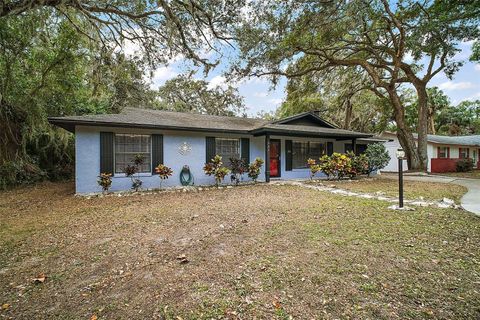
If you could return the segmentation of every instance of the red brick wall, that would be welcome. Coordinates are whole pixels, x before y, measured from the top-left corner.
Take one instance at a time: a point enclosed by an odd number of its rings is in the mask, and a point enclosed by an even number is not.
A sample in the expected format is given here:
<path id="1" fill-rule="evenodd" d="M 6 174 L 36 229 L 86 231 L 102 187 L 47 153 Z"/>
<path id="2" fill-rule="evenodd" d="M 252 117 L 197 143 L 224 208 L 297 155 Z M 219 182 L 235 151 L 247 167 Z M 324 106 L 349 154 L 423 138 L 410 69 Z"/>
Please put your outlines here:
<path id="1" fill-rule="evenodd" d="M 431 161 L 431 172 L 434 173 L 451 172 L 455 172 L 456 170 L 456 162 L 460 159 L 444 158 L 432 158 Z"/>

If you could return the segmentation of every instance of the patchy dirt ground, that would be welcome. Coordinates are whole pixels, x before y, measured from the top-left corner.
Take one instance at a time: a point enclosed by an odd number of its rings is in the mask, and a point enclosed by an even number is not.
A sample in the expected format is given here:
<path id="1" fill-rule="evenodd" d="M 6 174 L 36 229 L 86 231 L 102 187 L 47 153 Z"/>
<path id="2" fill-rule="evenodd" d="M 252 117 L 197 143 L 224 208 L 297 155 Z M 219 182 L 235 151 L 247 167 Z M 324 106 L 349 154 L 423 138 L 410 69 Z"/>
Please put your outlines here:
<path id="1" fill-rule="evenodd" d="M 453 177 L 464 178 L 480 179 L 480 169 L 477 169 L 470 172 L 457 172 L 439 173 L 435 175 L 437 175 Z"/>
<path id="2" fill-rule="evenodd" d="M 427 200 L 441 200 L 445 197 L 455 200 L 456 203 L 459 203 L 460 198 L 468 191 L 466 187 L 452 184 L 439 183 L 404 180 L 404 197 L 407 199 L 417 199 L 421 197 Z M 374 178 L 367 178 L 359 180 L 352 180 L 330 181 L 321 180 L 318 182 L 327 185 L 334 185 L 342 189 L 373 194 L 378 192 L 382 192 L 386 195 L 392 197 L 398 197 L 399 191 L 398 180 L 390 179 L 383 177 L 378 177 Z"/>
<path id="3" fill-rule="evenodd" d="M 45 184 L 35 187 L 0 193 L 0 305 L 0 318 L 29 319 L 198 319 L 224 318 L 231 319 L 345 318 L 404 319 L 408 318 L 473 319 L 480 316 L 480 219 L 460 210 L 425 208 L 406 213 L 388 211 L 384 202 L 344 197 L 290 186 L 272 186 L 262 185 L 192 193 L 171 193 L 86 199 L 74 197 L 72 184 Z M 32 279 L 42 272 L 48 277 L 43 283 L 35 283 Z"/>

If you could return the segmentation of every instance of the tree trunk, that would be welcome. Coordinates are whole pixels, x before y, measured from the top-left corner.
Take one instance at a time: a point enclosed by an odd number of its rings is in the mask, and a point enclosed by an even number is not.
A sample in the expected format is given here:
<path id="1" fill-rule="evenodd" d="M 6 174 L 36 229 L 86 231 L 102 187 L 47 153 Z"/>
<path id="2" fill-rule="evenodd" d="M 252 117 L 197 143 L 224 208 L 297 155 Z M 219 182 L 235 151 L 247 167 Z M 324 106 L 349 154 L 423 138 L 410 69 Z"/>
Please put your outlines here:
<path id="1" fill-rule="evenodd" d="M 345 116 L 344 129 L 349 130 L 350 128 L 352 116 L 353 108 L 352 104 L 350 99 L 347 99 L 346 104 Z"/>
<path id="2" fill-rule="evenodd" d="M 436 134 L 435 123 L 434 115 L 435 111 L 431 108 L 429 108 L 429 133 L 434 135 Z"/>
<path id="3" fill-rule="evenodd" d="M 420 162 L 416 146 L 414 137 L 410 129 L 406 123 L 405 118 L 405 110 L 397 93 L 395 87 L 386 88 L 393 106 L 394 116 L 397 126 L 397 136 L 399 140 L 400 144 L 404 150 L 406 155 L 408 167 L 409 170 L 417 170 L 421 169 Z"/>
<path id="4" fill-rule="evenodd" d="M 427 149 L 428 139 L 427 135 L 428 133 L 429 117 L 428 96 L 426 88 L 426 84 L 417 81 L 414 85 L 417 92 L 418 100 L 418 115 L 417 134 L 418 132 L 417 145 L 418 153 L 420 164 L 420 169 L 426 172 L 428 167 L 428 160 Z"/>

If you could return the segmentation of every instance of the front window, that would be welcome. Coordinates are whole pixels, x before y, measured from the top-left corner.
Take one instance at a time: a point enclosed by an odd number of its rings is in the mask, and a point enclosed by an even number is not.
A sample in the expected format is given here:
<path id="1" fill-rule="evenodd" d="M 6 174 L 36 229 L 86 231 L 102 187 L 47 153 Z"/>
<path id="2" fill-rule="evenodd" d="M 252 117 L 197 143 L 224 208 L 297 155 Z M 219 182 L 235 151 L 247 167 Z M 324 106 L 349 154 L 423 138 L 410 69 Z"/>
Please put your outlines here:
<path id="1" fill-rule="evenodd" d="M 324 143 L 314 142 L 292 141 L 292 166 L 294 169 L 307 168 L 307 161 L 309 158 L 317 160 L 324 154 Z"/>
<path id="2" fill-rule="evenodd" d="M 449 153 L 448 147 L 438 147 L 438 158 L 449 158 L 448 152 Z"/>
<path id="3" fill-rule="evenodd" d="M 225 165 L 229 165 L 230 163 L 230 158 L 240 159 L 240 139 L 215 138 L 216 155 L 222 156 L 222 160 Z"/>
<path id="4" fill-rule="evenodd" d="M 139 172 L 144 173 L 151 172 L 151 135 L 126 134 L 115 134 L 115 173 L 124 173 L 124 168 L 128 165 L 133 165 L 133 161 L 136 155 L 142 155 L 145 160 L 143 164 L 139 166 Z"/>
<path id="5" fill-rule="evenodd" d="M 467 148 L 459 148 L 459 158 L 461 159 L 465 159 L 469 157 L 469 149 Z"/>

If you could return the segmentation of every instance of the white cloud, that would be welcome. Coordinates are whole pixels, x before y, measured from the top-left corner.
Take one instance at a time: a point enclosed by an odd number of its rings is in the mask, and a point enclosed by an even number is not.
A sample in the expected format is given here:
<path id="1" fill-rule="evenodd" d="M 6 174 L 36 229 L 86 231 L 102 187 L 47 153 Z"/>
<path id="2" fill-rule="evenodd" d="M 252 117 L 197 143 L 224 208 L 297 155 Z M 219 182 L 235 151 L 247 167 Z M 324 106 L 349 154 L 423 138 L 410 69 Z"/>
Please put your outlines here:
<path id="1" fill-rule="evenodd" d="M 475 63 L 474 68 L 476 71 L 480 71 L 480 64 L 476 64 Z"/>
<path id="2" fill-rule="evenodd" d="M 457 82 L 451 81 L 447 81 L 442 83 L 438 85 L 438 87 L 443 90 L 460 90 L 469 89 L 475 87 L 475 86 L 473 83 L 465 81 L 466 82 Z"/>
<path id="3" fill-rule="evenodd" d="M 161 67 L 155 70 L 153 74 L 151 87 L 154 89 L 158 89 L 161 86 L 168 80 L 178 75 L 178 74 L 173 68 L 169 66 L 164 66 L 166 67 Z"/>
<path id="4" fill-rule="evenodd" d="M 209 81 L 208 88 L 211 89 L 218 87 L 227 88 L 226 78 L 220 75 L 218 75 L 214 77 Z"/>

